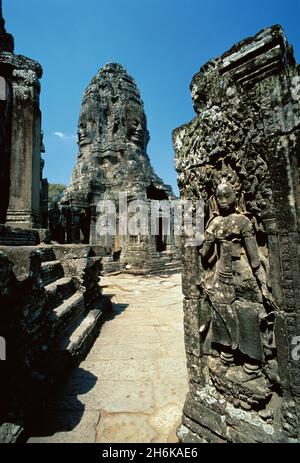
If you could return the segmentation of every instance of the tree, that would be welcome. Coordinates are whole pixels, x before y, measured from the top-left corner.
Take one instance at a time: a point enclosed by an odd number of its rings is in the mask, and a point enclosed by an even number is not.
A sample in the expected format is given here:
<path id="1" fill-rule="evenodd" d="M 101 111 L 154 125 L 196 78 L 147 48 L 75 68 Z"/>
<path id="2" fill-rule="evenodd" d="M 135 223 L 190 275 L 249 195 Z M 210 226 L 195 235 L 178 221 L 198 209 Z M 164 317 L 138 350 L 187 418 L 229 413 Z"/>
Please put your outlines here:
<path id="1" fill-rule="evenodd" d="M 67 188 L 66 185 L 62 184 L 49 184 L 49 208 L 51 208 L 53 207 L 55 203 L 59 202 L 63 195 L 66 188 Z"/>

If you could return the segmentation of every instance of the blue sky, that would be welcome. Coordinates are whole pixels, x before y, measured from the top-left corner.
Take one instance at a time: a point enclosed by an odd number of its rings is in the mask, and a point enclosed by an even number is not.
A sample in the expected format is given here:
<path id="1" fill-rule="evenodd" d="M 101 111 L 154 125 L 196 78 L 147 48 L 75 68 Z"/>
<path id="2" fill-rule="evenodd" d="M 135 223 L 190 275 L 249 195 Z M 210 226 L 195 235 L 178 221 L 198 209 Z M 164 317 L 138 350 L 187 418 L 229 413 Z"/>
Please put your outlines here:
<path id="1" fill-rule="evenodd" d="M 194 116 L 189 89 L 191 78 L 206 61 L 221 54 L 235 43 L 258 32 L 262 28 L 278 23 L 282 25 L 289 41 L 293 45 L 297 61 L 300 55 L 300 35 L 299 30 L 300 0 L 77 0 L 3 0 L 3 8 L 7 30 L 15 35 L 15 52 L 37 60 L 42 64 L 44 71 L 42 82 L 41 107 L 43 115 L 43 126 L 46 149 L 45 158 L 46 162 L 45 173 L 50 183 L 69 183 L 77 152 L 76 137 L 79 112 L 83 92 L 92 78 L 105 63 L 113 61 L 123 64 L 135 79 L 140 90 L 145 106 L 151 139 L 148 148 L 148 154 L 157 173 L 177 191 L 171 137 L 172 129 L 188 121 Z"/>

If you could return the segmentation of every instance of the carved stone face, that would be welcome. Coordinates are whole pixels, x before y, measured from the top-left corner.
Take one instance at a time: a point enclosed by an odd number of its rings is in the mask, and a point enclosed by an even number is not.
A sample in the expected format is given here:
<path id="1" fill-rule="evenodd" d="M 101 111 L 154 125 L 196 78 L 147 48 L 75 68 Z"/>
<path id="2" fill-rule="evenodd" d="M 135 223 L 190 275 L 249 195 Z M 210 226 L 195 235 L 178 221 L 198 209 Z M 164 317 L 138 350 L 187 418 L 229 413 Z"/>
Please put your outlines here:
<path id="1" fill-rule="evenodd" d="M 87 144 L 91 143 L 92 139 L 91 133 L 91 129 L 90 131 L 87 124 L 85 121 L 81 121 L 78 130 L 78 142 L 80 146 L 83 146 Z"/>
<path id="2" fill-rule="evenodd" d="M 146 132 L 146 124 L 145 117 L 143 113 L 133 112 L 135 113 L 129 113 L 128 121 L 127 126 L 127 136 L 128 140 L 135 144 L 137 146 L 143 149 L 145 148 Z"/>
<path id="3" fill-rule="evenodd" d="M 225 212 L 231 210 L 236 200 L 236 196 L 235 192 L 232 187 L 229 183 L 222 182 L 222 183 L 218 185 L 216 192 L 216 197 L 218 206 L 220 210 Z"/>

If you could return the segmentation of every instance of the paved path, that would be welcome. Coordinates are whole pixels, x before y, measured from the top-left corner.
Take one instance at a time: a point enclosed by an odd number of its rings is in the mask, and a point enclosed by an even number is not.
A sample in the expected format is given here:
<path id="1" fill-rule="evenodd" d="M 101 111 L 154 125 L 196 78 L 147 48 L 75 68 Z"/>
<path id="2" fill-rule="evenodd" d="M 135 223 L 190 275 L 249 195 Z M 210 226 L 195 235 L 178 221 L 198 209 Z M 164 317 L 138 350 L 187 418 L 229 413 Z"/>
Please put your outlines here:
<path id="1" fill-rule="evenodd" d="M 100 442 L 105 443 L 150 442 L 177 442 L 176 428 L 179 424 L 187 387 L 187 377 L 183 335 L 181 276 L 178 274 L 163 278 L 154 276 L 146 277 L 123 274 L 102 278 L 101 282 L 105 294 L 113 295 L 114 309 L 113 315 L 103 326 L 100 334 L 85 361 L 81 363 L 79 368 L 74 369 L 59 399 L 49 403 L 49 427 L 51 431 L 50 436 L 30 438 L 30 442 Z"/>

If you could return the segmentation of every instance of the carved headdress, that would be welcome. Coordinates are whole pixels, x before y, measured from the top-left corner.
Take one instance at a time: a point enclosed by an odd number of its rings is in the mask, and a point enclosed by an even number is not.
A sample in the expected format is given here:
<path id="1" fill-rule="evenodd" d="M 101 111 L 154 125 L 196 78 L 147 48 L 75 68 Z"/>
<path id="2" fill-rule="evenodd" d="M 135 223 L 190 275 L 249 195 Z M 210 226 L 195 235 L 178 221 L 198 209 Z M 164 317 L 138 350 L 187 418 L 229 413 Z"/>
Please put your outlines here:
<path id="1" fill-rule="evenodd" d="M 236 196 L 236 203 L 235 207 L 237 213 L 246 213 L 246 207 L 244 199 L 244 195 L 242 191 L 242 184 L 237 174 L 230 165 L 226 165 L 223 160 L 221 169 L 213 173 L 212 180 L 213 191 L 213 195 L 209 199 L 208 203 L 209 209 L 209 214 L 208 225 L 215 216 L 219 215 L 219 211 L 216 199 L 216 192 L 220 187 L 224 186 L 230 186 L 234 192 Z"/>

